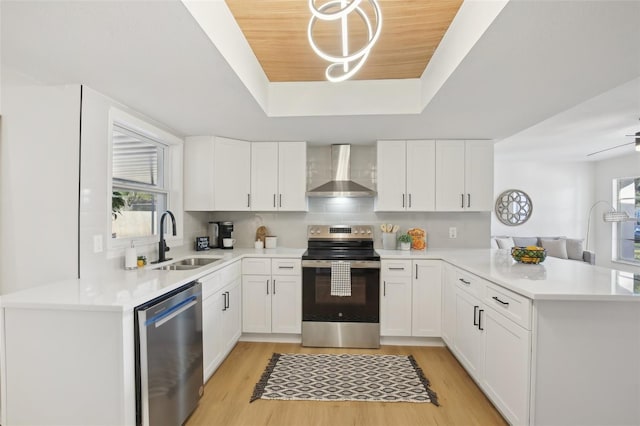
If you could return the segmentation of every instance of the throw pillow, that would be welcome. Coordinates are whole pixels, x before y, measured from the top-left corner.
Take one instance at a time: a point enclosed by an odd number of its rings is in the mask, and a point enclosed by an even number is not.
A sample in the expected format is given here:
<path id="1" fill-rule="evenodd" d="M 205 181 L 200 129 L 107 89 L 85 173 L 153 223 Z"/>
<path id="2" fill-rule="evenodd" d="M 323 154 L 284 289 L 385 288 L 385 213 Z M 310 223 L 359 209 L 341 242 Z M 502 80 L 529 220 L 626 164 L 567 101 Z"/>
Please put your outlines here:
<path id="1" fill-rule="evenodd" d="M 584 239 L 566 239 L 566 246 L 567 254 L 569 259 L 578 260 L 583 260 L 583 253 L 584 249 L 583 244 Z"/>
<path id="2" fill-rule="evenodd" d="M 566 243 L 568 242 L 564 239 L 541 239 L 542 247 L 546 249 L 548 257 L 549 256 L 564 259 L 568 259 Z"/>
<path id="3" fill-rule="evenodd" d="M 496 237 L 495 240 L 497 244 L 499 249 L 504 249 L 511 250 L 512 247 L 514 247 L 514 242 L 512 238 L 510 237 Z"/>
<path id="4" fill-rule="evenodd" d="M 513 239 L 515 246 L 521 247 L 532 246 L 536 246 L 538 245 L 538 241 L 537 237 L 513 237 Z"/>

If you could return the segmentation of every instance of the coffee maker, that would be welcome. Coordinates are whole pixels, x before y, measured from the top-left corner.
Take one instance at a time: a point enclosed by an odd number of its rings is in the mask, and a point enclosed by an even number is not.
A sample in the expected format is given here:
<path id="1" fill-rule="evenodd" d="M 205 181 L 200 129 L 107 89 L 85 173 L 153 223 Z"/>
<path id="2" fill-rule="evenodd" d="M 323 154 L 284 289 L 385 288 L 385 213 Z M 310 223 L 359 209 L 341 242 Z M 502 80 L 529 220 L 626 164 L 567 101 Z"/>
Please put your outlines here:
<path id="1" fill-rule="evenodd" d="M 223 239 L 228 238 L 232 238 L 233 226 L 233 221 L 225 221 L 223 222 L 218 222 L 218 247 L 224 249 L 233 249 L 233 245 L 225 247 L 223 243 Z"/>

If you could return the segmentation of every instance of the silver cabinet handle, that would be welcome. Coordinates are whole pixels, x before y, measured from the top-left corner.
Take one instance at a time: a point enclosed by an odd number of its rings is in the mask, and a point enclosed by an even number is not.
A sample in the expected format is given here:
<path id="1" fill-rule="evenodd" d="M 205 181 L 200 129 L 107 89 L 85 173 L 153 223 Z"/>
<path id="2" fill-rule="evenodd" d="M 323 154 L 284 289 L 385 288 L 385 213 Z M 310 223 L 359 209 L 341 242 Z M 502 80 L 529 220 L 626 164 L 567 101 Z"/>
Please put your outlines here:
<path id="1" fill-rule="evenodd" d="M 247 207 L 250 207 L 250 194 L 247 194 Z"/>
<path id="2" fill-rule="evenodd" d="M 386 296 L 386 281 L 383 281 L 383 296 Z"/>
<path id="3" fill-rule="evenodd" d="M 408 195 L 408 207 L 411 208 L 412 206 L 412 195 L 410 192 Z"/>
<path id="4" fill-rule="evenodd" d="M 282 194 L 279 194 L 279 207 L 282 207 Z"/>
<path id="5" fill-rule="evenodd" d="M 470 204 L 471 196 L 470 194 L 467 194 L 467 207 L 470 208 Z"/>
<path id="6" fill-rule="evenodd" d="M 275 209 L 276 205 L 276 195 L 274 192 L 273 197 L 273 206 Z"/>
<path id="7" fill-rule="evenodd" d="M 278 269 L 294 269 L 294 266 L 278 266 Z"/>
<path id="8" fill-rule="evenodd" d="M 403 192 L 402 197 L 402 206 L 404 209 L 405 205 L 405 195 Z"/>
<path id="9" fill-rule="evenodd" d="M 403 272 L 404 268 L 404 267 L 390 267 L 387 269 L 392 270 L 402 270 Z"/>
<path id="10" fill-rule="evenodd" d="M 464 280 L 463 278 L 459 278 L 459 282 L 460 281 L 464 284 L 468 286 L 472 283 L 469 281 Z"/>
<path id="11" fill-rule="evenodd" d="M 415 278 L 418 279 L 418 266 L 416 263 L 415 268 Z"/>
<path id="12" fill-rule="evenodd" d="M 269 279 L 267 279 L 266 282 L 266 292 L 268 296 L 269 294 Z"/>
<path id="13" fill-rule="evenodd" d="M 273 279 L 273 290 L 272 294 L 275 295 L 276 293 L 276 281 L 277 280 Z"/>
<path id="14" fill-rule="evenodd" d="M 461 194 L 461 208 L 464 208 L 464 194 Z"/>

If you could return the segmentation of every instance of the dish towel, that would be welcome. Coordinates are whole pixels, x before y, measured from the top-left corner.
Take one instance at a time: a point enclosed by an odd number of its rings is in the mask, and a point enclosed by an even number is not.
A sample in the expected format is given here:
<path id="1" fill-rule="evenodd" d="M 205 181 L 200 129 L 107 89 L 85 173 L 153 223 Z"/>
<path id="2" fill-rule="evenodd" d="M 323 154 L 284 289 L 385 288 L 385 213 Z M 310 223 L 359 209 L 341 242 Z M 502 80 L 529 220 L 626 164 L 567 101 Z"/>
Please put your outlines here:
<path id="1" fill-rule="evenodd" d="M 342 261 L 333 261 L 331 264 L 331 285 L 330 296 L 351 296 L 351 280 L 350 263 Z"/>

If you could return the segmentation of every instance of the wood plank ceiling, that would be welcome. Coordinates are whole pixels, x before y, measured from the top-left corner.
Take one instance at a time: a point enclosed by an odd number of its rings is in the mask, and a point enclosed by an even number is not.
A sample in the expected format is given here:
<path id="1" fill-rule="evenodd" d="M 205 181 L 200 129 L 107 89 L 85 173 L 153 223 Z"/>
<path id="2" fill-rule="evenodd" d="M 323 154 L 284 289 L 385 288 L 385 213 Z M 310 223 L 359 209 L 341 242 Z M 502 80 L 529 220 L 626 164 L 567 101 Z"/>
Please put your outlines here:
<path id="1" fill-rule="evenodd" d="M 291 82 L 324 81 L 325 69 L 329 64 L 317 56 L 309 45 L 306 33 L 311 14 L 306 0 L 225 0 L 270 82 Z M 459 0 L 379 0 L 383 18 L 381 35 L 364 66 L 352 79 L 365 80 L 419 78 L 423 72 L 463 1 Z M 320 48 L 328 53 L 338 54 L 341 32 L 337 21 L 333 23 L 320 22 L 315 25 L 314 36 Z M 362 47 L 366 28 L 356 14 L 352 13 L 349 18 L 350 50 L 354 51 Z M 362 1 L 362 8 L 370 12 L 369 1 Z M 329 0 L 316 1 L 317 8 Z"/>

